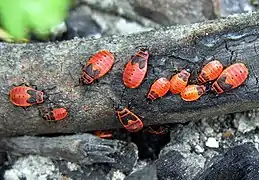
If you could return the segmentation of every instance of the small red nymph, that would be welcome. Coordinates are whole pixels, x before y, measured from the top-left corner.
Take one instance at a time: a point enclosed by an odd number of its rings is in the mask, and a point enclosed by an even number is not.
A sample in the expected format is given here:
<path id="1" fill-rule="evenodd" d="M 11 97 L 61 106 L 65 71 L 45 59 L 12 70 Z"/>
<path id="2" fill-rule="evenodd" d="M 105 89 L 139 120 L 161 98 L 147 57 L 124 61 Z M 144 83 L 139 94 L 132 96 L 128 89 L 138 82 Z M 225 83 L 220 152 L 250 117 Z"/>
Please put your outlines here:
<path id="1" fill-rule="evenodd" d="M 44 102 L 44 93 L 41 91 L 39 91 L 31 87 L 25 86 L 17 86 L 13 88 L 9 91 L 10 100 L 14 105 L 24 107 L 33 106 L 31 105 L 39 104 Z"/>
<path id="2" fill-rule="evenodd" d="M 98 79 L 105 75 L 112 67 L 114 63 L 114 55 L 110 52 L 106 50 L 102 50 L 93 55 L 84 67 L 83 70 L 81 78 L 83 84 L 91 84 L 93 81 Z"/>
<path id="3" fill-rule="evenodd" d="M 216 92 L 218 94 L 220 94 L 226 91 L 236 88 L 242 84 L 244 83 L 248 76 L 248 70 L 244 63 L 235 63 L 226 68 L 220 75 L 217 79 L 212 85 L 212 90 Z"/>
<path id="4" fill-rule="evenodd" d="M 174 94 L 178 94 L 182 92 L 185 88 L 187 85 L 190 75 L 190 73 L 188 69 L 183 69 L 182 71 L 178 73 L 173 76 L 172 77 L 170 81 L 170 91 Z"/>
<path id="5" fill-rule="evenodd" d="M 209 81 L 215 80 L 222 72 L 223 70 L 223 66 L 220 61 L 216 60 L 214 60 L 210 62 L 203 67 L 198 77 L 198 80 L 203 84 Z"/>
<path id="6" fill-rule="evenodd" d="M 135 56 L 134 55 L 130 61 L 129 61 L 125 67 L 123 74 L 123 81 L 125 86 L 129 88 L 135 88 L 139 87 L 143 80 L 147 72 L 147 67 L 148 63 L 149 55 L 148 51 L 144 50 L 141 50 L 137 52 Z"/>
<path id="7" fill-rule="evenodd" d="M 123 108 L 121 109 L 117 109 L 116 111 L 117 117 L 124 127 L 125 128 L 130 132 L 135 132 L 140 131 L 143 127 L 143 123 L 139 117 L 132 112 L 127 108 Z"/>
<path id="8" fill-rule="evenodd" d="M 203 85 L 188 85 L 181 93 L 181 98 L 185 101 L 193 101 L 198 100 L 204 93 L 205 95 L 206 89 L 207 88 Z"/>
<path id="9" fill-rule="evenodd" d="M 169 91 L 170 87 L 170 83 L 166 78 L 162 77 L 158 79 L 153 83 L 147 96 L 147 98 L 151 99 L 152 101 L 158 98 L 163 96 Z"/>
<path id="10" fill-rule="evenodd" d="M 113 135 L 112 131 L 95 131 L 94 134 L 95 135 L 101 138 L 111 138 Z"/>
<path id="11" fill-rule="evenodd" d="M 62 120 L 66 118 L 68 114 L 67 109 L 63 108 L 56 108 L 52 109 L 48 112 L 43 115 L 45 116 L 43 116 L 45 120 L 50 121 L 58 121 Z"/>

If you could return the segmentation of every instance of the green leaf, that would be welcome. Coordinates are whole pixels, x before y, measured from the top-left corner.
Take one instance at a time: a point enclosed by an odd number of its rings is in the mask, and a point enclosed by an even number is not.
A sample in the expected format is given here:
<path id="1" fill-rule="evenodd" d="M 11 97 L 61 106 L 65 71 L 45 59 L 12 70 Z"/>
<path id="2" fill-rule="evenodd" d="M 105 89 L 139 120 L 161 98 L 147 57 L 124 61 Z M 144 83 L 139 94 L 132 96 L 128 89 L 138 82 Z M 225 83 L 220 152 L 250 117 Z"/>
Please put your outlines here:
<path id="1" fill-rule="evenodd" d="M 50 28 L 54 26 L 63 21 L 67 14 L 70 3 L 70 0 L 0 0 L 0 15 L 2 23 L 4 27 L 10 34 L 16 38 L 26 38 L 28 31 L 31 31 L 35 33 L 40 35 L 49 33 Z"/>

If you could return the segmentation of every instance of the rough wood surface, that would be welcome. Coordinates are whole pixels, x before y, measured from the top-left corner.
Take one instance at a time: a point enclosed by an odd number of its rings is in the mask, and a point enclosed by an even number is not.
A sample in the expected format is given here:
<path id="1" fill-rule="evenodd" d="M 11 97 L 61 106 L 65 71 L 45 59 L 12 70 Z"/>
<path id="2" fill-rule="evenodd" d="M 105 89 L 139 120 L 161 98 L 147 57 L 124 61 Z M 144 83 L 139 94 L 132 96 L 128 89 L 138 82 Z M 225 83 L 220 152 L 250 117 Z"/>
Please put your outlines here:
<path id="1" fill-rule="evenodd" d="M 258 35 L 259 13 L 243 14 L 224 19 L 191 25 L 172 27 L 126 36 L 115 36 L 98 39 L 76 39 L 72 41 L 53 43 L 13 44 L 1 43 L 0 48 L 1 57 L 0 66 L 0 99 L 1 103 L 0 110 L 0 136 L 45 134 L 52 133 L 75 133 L 101 129 L 109 129 L 121 127 L 120 123 L 115 117 L 113 103 L 110 99 L 125 106 L 131 101 L 133 106 L 132 111 L 141 116 L 145 125 L 184 122 L 222 114 L 248 110 L 259 107 L 259 99 L 257 81 L 257 76 L 259 72 L 259 65 L 257 49 L 259 44 Z M 193 67 L 192 79 L 195 80 L 196 74 L 204 60 L 211 58 L 218 58 L 226 66 L 236 61 L 245 63 L 251 72 L 244 86 L 217 97 L 212 94 L 205 95 L 198 102 L 183 102 L 179 96 L 170 94 L 150 104 L 145 101 L 145 97 L 152 82 L 157 78 L 163 76 L 169 78 L 176 69 L 180 70 L 188 64 Z M 38 106 L 31 107 L 26 110 L 14 106 L 10 103 L 7 95 L 13 83 L 18 84 L 25 81 L 33 83 L 40 88 L 47 88 L 56 85 L 57 89 L 47 92 L 51 94 L 50 98 L 56 103 L 70 107 L 69 117 L 65 121 L 54 123 L 45 122 L 39 115 Z M 80 62 L 84 63 L 92 54 L 101 49 L 108 49 L 116 55 L 116 63 L 109 74 L 90 86 L 73 86 L 78 83 L 78 79 L 81 74 Z M 140 46 L 148 46 L 151 56 L 148 69 L 147 79 L 138 89 L 126 89 L 122 83 L 122 72 L 124 65 Z"/>
<path id="2" fill-rule="evenodd" d="M 115 140 L 108 140 L 97 137 L 90 134 L 85 133 L 76 135 L 53 137 L 41 137 L 29 136 L 6 138 L 1 138 L 0 142 L 1 152 L 6 152 L 13 157 L 28 155 L 38 155 L 52 158 L 58 160 L 62 159 L 70 162 L 74 162 L 81 165 L 91 165 L 100 163 L 104 163 L 122 171 L 123 172 L 131 172 L 132 168 L 136 163 L 138 159 L 138 151 L 136 146 L 132 143 L 128 143 L 123 141 Z"/>

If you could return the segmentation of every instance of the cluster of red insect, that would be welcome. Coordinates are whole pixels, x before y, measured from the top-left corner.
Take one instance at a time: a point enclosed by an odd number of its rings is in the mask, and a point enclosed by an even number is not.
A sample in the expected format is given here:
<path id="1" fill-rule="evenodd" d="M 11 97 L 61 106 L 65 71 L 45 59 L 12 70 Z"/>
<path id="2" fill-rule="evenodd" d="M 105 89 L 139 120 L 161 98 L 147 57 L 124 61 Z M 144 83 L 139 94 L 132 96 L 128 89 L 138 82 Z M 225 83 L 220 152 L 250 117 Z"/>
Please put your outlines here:
<path id="1" fill-rule="evenodd" d="M 246 66 L 242 63 L 236 63 L 229 66 L 225 69 L 224 68 L 220 61 L 216 60 L 211 61 L 202 68 L 200 73 L 198 77 L 198 84 L 187 85 L 190 77 L 190 71 L 185 69 L 180 72 L 172 77 L 170 81 L 170 91 L 174 94 L 180 94 L 181 98 L 185 101 L 193 101 L 197 100 L 208 91 L 212 91 L 217 94 L 221 94 L 224 92 L 229 91 L 240 86 L 247 79 L 248 75 L 248 70 Z M 205 83 L 210 83 L 213 82 L 211 88 L 206 88 Z"/>
<path id="2" fill-rule="evenodd" d="M 213 60 L 203 67 L 198 77 L 198 84 L 194 84 L 188 85 L 190 76 L 191 74 L 189 69 L 184 69 L 171 77 L 170 82 L 166 77 L 161 77 L 154 82 L 147 94 L 147 98 L 153 101 L 166 95 L 169 91 L 174 94 L 179 94 L 184 101 L 194 101 L 198 99 L 206 93 L 207 89 L 204 84 L 208 82 L 214 81 L 211 89 L 218 94 L 228 91 L 237 87 L 244 83 L 244 82 L 248 76 L 248 70 L 243 63 L 236 63 L 231 65 L 224 70 L 223 65 L 217 60 Z M 83 84 L 89 85 L 106 74 L 113 66 L 115 59 L 113 54 L 106 50 L 102 50 L 92 56 L 83 68 L 80 80 Z M 122 77 L 124 85 L 128 88 L 138 88 L 141 84 L 146 76 L 149 57 L 149 52 L 144 49 L 140 49 L 130 60 L 125 67 Z M 19 85 L 10 90 L 10 101 L 17 106 L 25 107 L 43 103 L 44 101 L 44 92 L 28 86 Z M 143 122 L 138 116 L 126 107 L 120 107 L 115 110 L 118 118 L 122 125 L 130 132 L 135 132 L 140 131 L 143 127 Z M 68 114 L 67 110 L 64 108 L 50 108 L 43 116 L 46 120 L 53 121 L 63 120 Z"/>
<path id="3" fill-rule="evenodd" d="M 30 85 L 25 84 L 21 84 L 21 85 L 13 87 L 9 92 L 10 100 L 14 105 L 25 108 L 30 106 L 44 103 L 45 98 L 44 94 L 45 95 L 43 90 L 41 91 L 29 86 Z M 42 115 L 43 118 L 48 121 L 56 121 L 63 120 L 68 114 L 67 109 L 65 108 L 47 108 L 49 109 L 45 109 L 43 114 Z"/>
<path id="4" fill-rule="evenodd" d="M 115 60 L 114 55 L 110 52 L 106 50 L 103 50 L 98 52 L 91 57 L 87 63 L 83 68 L 83 72 L 81 78 L 81 82 L 88 85 L 92 83 L 106 74 L 111 69 L 113 65 Z M 131 132 L 136 132 L 142 129 L 143 128 L 143 124 L 139 117 L 130 111 L 128 108 L 124 107 L 123 108 L 119 107 L 117 108 L 116 109 L 116 113 L 118 118 L 125 128 Z M 130 74 L 135 71 L 136 67 L 140 65 L 139 70 L 140 68 L 143 72 L 146 71 L 147 67 L 146 61 L 144 61 L 138 56 L 142 57 L 146 55 L 148 53 L 144 53 L 142 54 L 138 54 L 137 58 L 133 58 L 132 62 L 132 66 L 129 65 L 127 69 L 128 73 Z M 129 82 L 131 85 L 136 86 L 136 79 L 141 78 L 141 73 L 136 72 L 138 73 L 136 75 L 135 73 L 135 78 L 131 78 L 131 77 L 124 74 L 123 76 L 124 82 Z M 102 135 L 102 137 L 107 137 L 103 135 Z"/>
<path id="5" fill-rule="evenodd" d="M 231 65 L 224 70 L 223 65 L 217 60 L 213 60 L 203 67 L 198 77 L 198 84 L 194 84 L 188 85 L 189 79 L 191 74 L 189 69 L 184 69 L 180 72 L 172 76 L 170 81 L 164 77 L 159 78 L 152 84 L 150 89 L 147 94 L 147 98 L 153 101 L 167 94 L 168 91 L 174 94 L 179 94 L 184 101 L 193 101 L 197 100 L 206 93 L 207 89 L 204 84 L 215 80 L 212 85 L 212 90 L 218 94 L 231 90 L 241 85 L 245 81 L 248 76 L 248 70 L 243 63 L 236 63 Z M 124 85 L 129 88 L 136 88 L 140 86 L 146 76 L 149 57 L 149 53 L 147 50 L 141 49 L 130 60 L 125 67 L 122 77 Z M 83 69 L 82 80 L 83 84 L 91 84 L 95 80 L 105 75 L 112 67 L 114 63 L 114 55 L 110 52 L 106 50 L 98 52 L 90 58 L 90 59 Z M 116 109 L 116 113 L 119 120 L 126 129 L 131 132 L 137 132 L 143 128 L 143 123 L 141 119 L 126 107 Z"/>

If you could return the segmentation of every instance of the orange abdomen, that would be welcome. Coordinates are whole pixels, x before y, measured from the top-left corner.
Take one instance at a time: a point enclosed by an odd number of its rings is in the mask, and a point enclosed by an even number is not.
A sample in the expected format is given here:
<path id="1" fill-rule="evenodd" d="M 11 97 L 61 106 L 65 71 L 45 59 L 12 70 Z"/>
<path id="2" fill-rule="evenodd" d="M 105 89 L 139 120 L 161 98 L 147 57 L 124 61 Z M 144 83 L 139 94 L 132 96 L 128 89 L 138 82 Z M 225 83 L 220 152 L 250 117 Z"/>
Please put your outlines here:
<path id="1" fill-rule="evenodd" d="M 162 78 L 157 79 L 153 84 L 150 89 L 149 94 L 148 92 L 147 98 L 152 99 L 150 100 L 154 100 L 165 95 L 169 90 L 170 88 L 170 83 L 166 78 L 162 77 Z"/>
<path id="2" fill-rule="evenodd" d="M 149 55 L 150 54 L 146 51 L 140 51 L 136 53 L 136 54 L 127 64 L 124 70 L 123 75 L 123 81 L 125 86 L 129 88 L 137 88 L 142 82 L 143 81 L 147 71 L 147 67 Z"/>
<path id="3" fill-rule="evenodd" d="M 190 75 L 190 73 L 188 71 L 184 70 L 183 69 L 180 73 L 176 74 L 171 78 L 170 83 L 170 91 L 174 94 L 178 94 L 184 90 L 187 85 Z"/>
<path id="4" fill-rule="evenodd" d="M 185 101 L 194 101 L 198 99 L 204 94 L 205 94 L 206 90 L 206 87 L 203 85 L 188 85 L 181 93 L 181 98 Z"/>
<path id="5" fill-rule="evenodd" d="M 83 70 L 82 79 L 83 79 L 85 84 L 89 84 L 93 82 L 95 80 L 100 78 L 106 74 L 112 67 L 114 63 L 114 55 L 110 52 L 106 50 L 102 50 L 93 55 L 87 63 Z"/>
<path id="6" fill-rule="evenodd" d="M 139 68 L 138 70 L 138 65 L 136 64 L 134 65 L 127 65 L 125 70 L 123 74 L 123 81 L 126 87 L 127 86 L 129 88 L 137 88 L 142 82 L 145 76 L 147 68 L 145 66 L 145 68 L 140 70 Z"/>
<path id="7" fill-rule="evenodd" d="M 34 105 L 32 104 L 37 104 L 36 99 L 36 97 L 31 97 L 31 95 L 27 93 L 29 92 L 27 91 L 35 92 L 35 95 L 37 91 L 34 89 L 30 87 L 22 86 L 17 86 L 10 90 L 9 94 L 10 96 L 10 100 L 14 105 L 19 106 L 26 107 Z M 34 100 L 35 98 L 35 102 Z"/>
<path id="8" fill-rule="evenodd" d="M 198 79 L 201 83 L 205 83 L 209 81 L 215 80 L 222 72 L 223 70 L 223 66 L 220 61 L 216 60 L 215 60 L 213 61 L 212 61 L 205 65 L 202 69 L 198 77 Z"/>
<path id="9" fill-rule="evenodd" d="M 94 134 L 95 135 L 101 138 L 109 138 L 113 136 L 113 135 L 112 131 L 95 131 Z"/>
<path id="10" fill-rule="evenodd" d="M 226 91 L 236 88 L 242 84 L 244 83 L 248 76 L 248 70 L 246 66 L 242 63 L 235 63 L 226 68 L 221 74 L 218 78 L 212 85 L 212 89 L 218 94 L 220 94 Z"/>
<path id="11" fill-rule="evenodd" d="M 52 119 L 58 121 L 63 119 L 66 118 L 66 117 L 68 114 L 67 110 L 64 108 L 55 108 L 57 109 L 53 109 L 52 111 L 54 119 Z"/>

